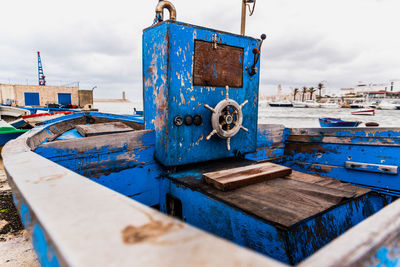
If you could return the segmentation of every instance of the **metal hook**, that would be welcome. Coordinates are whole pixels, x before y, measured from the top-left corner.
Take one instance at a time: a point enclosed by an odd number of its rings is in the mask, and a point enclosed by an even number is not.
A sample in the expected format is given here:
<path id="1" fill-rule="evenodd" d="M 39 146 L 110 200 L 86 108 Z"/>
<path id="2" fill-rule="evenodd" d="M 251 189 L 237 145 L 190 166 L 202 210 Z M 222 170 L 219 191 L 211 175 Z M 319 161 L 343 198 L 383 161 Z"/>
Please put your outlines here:
<path id="1" fill-rule="evenodd" d="M 164 9 L 168 9 L 168 10 L 170 14 L 170 20 L 175 21 L 176 19 L 176 10 L 174 6 L 171 2 L 163 0 L 161 2 L 160 0 L 156 7 L 155 12 L 156 10 L 156 17 L 154 21 L 155 24 L 164 20 Z"/>
<path id="2" fill-rule="evenodd" d="M 256 2 L 256 0 L 247 0 L 247 6 L 249 10 L 249 16 L 252 16 L 253 12 L 254 13 Z M 250 3 L 253 3 L 253 6 L 251 10 Z"/>

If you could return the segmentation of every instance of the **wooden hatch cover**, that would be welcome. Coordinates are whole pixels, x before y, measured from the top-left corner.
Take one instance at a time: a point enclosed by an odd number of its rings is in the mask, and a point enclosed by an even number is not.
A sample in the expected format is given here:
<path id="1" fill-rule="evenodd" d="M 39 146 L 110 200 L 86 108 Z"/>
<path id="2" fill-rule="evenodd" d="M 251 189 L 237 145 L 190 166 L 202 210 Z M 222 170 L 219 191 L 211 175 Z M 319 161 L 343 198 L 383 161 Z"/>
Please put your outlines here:
<path id="1" fill-rule="evenodd" d="M 204 173 L 202 177 L 204 182 L 211 185 L 217 189 L 222 191 L 226 191 L 261 182 L 271 179 L 284 177 L 289 175 L 293 172 L 291 168 L 268 162 L 246 166 L 212 172 Z"/>
<path id="2" fill-rule="evenodd" d="M 121 122 L 109 122 L 107 123 L 102 123 L 83 125 L 76 125 L 75 127 L 76 129 L 82 136 L 87 137 L 91 136 L 108 134 L 126 132 L 131 131 L 135 130 L 134 129 Z"/>

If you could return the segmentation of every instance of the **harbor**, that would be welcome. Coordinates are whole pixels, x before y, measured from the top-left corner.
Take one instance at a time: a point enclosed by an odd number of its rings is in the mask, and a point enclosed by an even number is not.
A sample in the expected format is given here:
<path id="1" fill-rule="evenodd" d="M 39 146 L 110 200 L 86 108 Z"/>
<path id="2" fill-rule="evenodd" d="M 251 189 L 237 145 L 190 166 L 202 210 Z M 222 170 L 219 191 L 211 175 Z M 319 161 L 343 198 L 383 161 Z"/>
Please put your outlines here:
<path id="1" fill-rule="evenodd" d="M 9 79 L 0 83 L 0 195 L 0 266 L 187 266 L 352 267 L 399 266 L 400 262 L 400 103 L 400 82 L 393 71 L 372 64 L 375 54 L 366 48 L 398 48 L 390 42 L 375 42 L 369 38 L 364 46 L 340 34 L 345 31 L 352 36 L 358 35 L 352 28 L 361 21 L 345 15 L 361 8 L 369 13 L 378 10 L 386 16 L 394 7 L 388 3 L 321 3 L 316 0 L 297 3 L 249 0 L 232 1 L 205 2 L 195 8 L 183 0 L 144 2 L 134 17 L 127 3 L 97 3 L 96 12 L 86 13 L 94 7 L 82 1 L 77 10 L 73 4 L 65 2 L 56 17 L 52 43 L 45 35 L 35 39 L 40 48 L 34 50 L 35 65 L 27 65 L 26 69 L 9 64 L 9 71 L 0 61 L 0 80 Z M 11 81 L 33 69 L 37 78 L 35 83 Z M 296 16 L 305 17 L 312 8 L 331 12 L 311 13 L 310 26 Z M 22 42 L 19 49 L 32 57 L 32 43 L 25 36 L 27 47 Z M 337 18 L 338 13 L 346 23 L 327 24 L 326 18 Z M 67 33 L 74 28 L 74 39 L 65 38 L 61 23 Z M 9 55 L 15 58 L 26 54 L 22 52 Z"/>

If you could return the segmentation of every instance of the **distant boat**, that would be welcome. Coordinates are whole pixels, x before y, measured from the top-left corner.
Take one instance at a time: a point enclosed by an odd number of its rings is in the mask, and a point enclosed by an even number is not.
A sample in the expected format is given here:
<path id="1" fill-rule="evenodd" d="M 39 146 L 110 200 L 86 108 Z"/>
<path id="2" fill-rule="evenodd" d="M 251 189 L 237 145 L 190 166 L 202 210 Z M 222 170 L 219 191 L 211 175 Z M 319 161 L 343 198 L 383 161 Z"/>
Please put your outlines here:
<path id="1" fill-rule="evenodd" d="M 306 100 L 305 103 L 308 108 L 319 108 L 320 106 L 320 104 L 312 100 Z"/>
<path id="2" fill-rule="evenodd" d="M 339 118 L 319 118 L 319 122 L 322 128 L 323 127 L 356 127 L 362 123 L 363 122 L 357 121 L 345 121 Z"/>
<path id="3" fill-rule="evenodd" d="M 365 115 L 374 116 L 375 114 L 375 110 L 373 109 L 359 109 L 361 110 L 357 110 L 350 113 L 353 115 Z"/>
<path id="4" fill-rule="evenodd" d="M 362 103 L 353 103 L 355 104 L 350 104 L 350 108 L 355 109 L 357 109 L 364 108 L 364 104 Z"/>
<path id="5" fill-rule="evenodd" d="M 22 116 L 22 118 L 25 122 L 33 127 L 34 127 L 37 125 L 43 124 L 44 122 L 63 116 L 72 114 L 75 112 L 69 111 L 67 112 L 62 112 L 46 113 L 34 114 L 30 115 Z"/>
<path id="6" fill-rule="evenodd" d="M 378 108 L 378 104 L 374 102 L 370 102 L 372 103 L 367 103 L 365 107 L 367 108 L 371 108 L 375 109 Z"/>
<path id="7" fill-rule="evenodd" d="M 29 110 L 27 110 L 15 107 L 1 105 L 0 108 L 0 115 L 1 119 L 7 122 L 13 121 L 21 117 L 22 116 L 31 114 Z"/>
<path id="8" fill-rule="evenodd" d="M 333 102 L 329 102 L 325 103 L 320 103 L 320 107 L 322 108 L 326 108 L 333 109 L 340 108 L 340 107 L 337 103 Z"/>
<path id="9" fill-rule="evenodd" d="M 9 124 L 3 120 L 0 120 L 0 147 L 4 146 L 7 142 L 11 140 L 16 138 L 24 133 L 29 130 L 19 130 L 13 127 Z"/>
<path id="10" fill-rule="evenodd" d="M 274 107 L 293 107 L 292 103 L 286 100 L 282 101 L 270 102 L 269 103 L 268 102 L 269 106 Z"/>
<path id="11" fill-rule="evenodd" d="M 378 109 L 385 110 L 396 110 L 399 105 L 400 104 L 397 104 L 393 102 L 392 102 L 383 101 L 379 104 Z"/>
<path id="12" fill-rule="evenodd" d="M 308 106 L 304 103 L 306 102 L 294 101 L 293 100 L 292 104 L 294 108 L 305 108 Z"/>
<path id="13" fill-rule="evenodd" d="M 367 106 L 365 102 L 365 100 L 361 99 L 363 100 L 359 99 L 357 99 L 353 101 L 354 102 L 350 104 L 350 108 L 355 109 L 361 109 L 366 107 Z"/>

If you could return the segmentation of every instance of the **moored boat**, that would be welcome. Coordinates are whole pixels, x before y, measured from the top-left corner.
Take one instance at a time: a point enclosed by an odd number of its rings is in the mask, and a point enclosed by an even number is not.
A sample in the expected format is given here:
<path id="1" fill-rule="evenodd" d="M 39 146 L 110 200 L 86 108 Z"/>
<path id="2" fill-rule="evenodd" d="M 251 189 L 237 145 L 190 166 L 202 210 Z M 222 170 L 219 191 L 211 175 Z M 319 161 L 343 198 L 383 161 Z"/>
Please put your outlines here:
<path id="1" fill-rule="evenodd" d="M 276 101 L 268 102 L 268 105 L 271 107 L 293 107 L 292 103 L 289 101 L 286 100 L 282 101 Z"/>
<path id="2" fill-rule="evenodd" d="M 0 120 L 0 147 L 4 146 L 7 142 L 18 137 L 27 131 L 28 130 L 20 130 L 15 128 L 8 123 L 3 120 Z"/>
<path id="3" fill-rule="evenodd" d="M 373 109 L 358 109 L 360 110 L 352 111 L 351 114 L 354 115 L 359 115 L 374 116 L 375 114 L 375 110 Z"/>
<path id="4" fill-rule="evenodd" d="M 30 231 L 39 262 L 45 266 L 253 266 L 286 267 L 290 265 L 309 266 L 375 266 L 391 263 L 398 250 L 400 225 L 399 178 L 399 128 L 286 128 L 282 125 L 258 124 L 259 63 L 261 45 L 265 35 L 257 39 L 178 22 L 174 8 L 169 1 L 160 1 L 157 6 L 155 24 L 143 31 L 143 80 L 144 118 L 96 113 L 77 113 L 59 117 L 33 129 L 5 146 L 2 154 L 15 201 L 24 225 Z M 163 8 L 169 8 L 171 19 L 163 22 Z M 220 74 L 238 73 L 227 77 Z"/>
<path id="5" fill-rule="evenodd" d="M 320 108 L 320 104 L 312 100 L 306 100 L 305 103 L 308 108 Z"/>
<path id="6" fill-rule="evenodd" d="M 345 121 L 339 118 L 319 118 L 319 122 L 321 127 L 355 127 L 359 126 L 362 122 L 358 121 Z"/>
<path id="7" fill-rule="evenodd" d="M 1 119 L 7 122 L 13 121 L 21 117 L 22 116 L 31 114 L 29 110 L 24 109 L 16 107 L 1 105 L 0 106 L 0 115 Z"/>
<path id="8" fill-rule="evenodd" d="M 306 108 L 307 106 L 305 102 L 295 101 L 293 101 L 292 104 L 294 108 Z"/>
<path id="9" fill-rule="evenodd" d="M 349 108 L 356 109 L 361 109 L 367 107 L 366 102 L 365 104 L 365 99 L 355 99 L 349 106 L 351 107 Z"/>
<path id="10" fill-rule="evenodd" d="M 64 112 L 59 112 L 47 113 L 49 112 L 34 114 L 22 116 L 22 120 L 33 127 L 34 127 L 39 124 L 41 124 L 45 122 L 56 118 L 75 113 L 72 111 L 68 111 Z"/>
<path id="11" fill-rule="evenodd" d="M 400 105 L 400 104 L 399 104 L 394 101 L 383 101 L 381 102 L 380 102 L 377 108 L 383 110 L 397 110 Z"/>
<path id="12" fill-rule="evenodd" d="M 333 109 L 341 108 L 340 107 L 337 103 L 333 102 L 327 102 L 325 103 L 320 103 L 320 107 L 322 108 Z"/>

